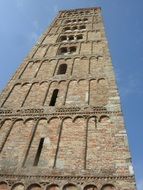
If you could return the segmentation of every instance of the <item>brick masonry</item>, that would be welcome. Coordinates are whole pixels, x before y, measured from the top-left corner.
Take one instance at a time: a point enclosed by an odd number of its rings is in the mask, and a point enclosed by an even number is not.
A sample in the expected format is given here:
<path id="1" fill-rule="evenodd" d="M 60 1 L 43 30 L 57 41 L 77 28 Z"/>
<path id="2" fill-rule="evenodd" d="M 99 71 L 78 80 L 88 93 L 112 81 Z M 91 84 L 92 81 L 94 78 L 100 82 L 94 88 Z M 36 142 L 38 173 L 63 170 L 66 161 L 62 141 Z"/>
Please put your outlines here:
<path id="1" fill-rule="evenodd" d="M 46 189 L 55 190 L 61 189 L 74 190 L 78 189 L 91 190 L 136 190 L 135 182 L 128 145 L 127 136 L 124 124 L 120 101 L 106 37 L 100 8 L 92 8 L 88 9 L 82 9 L 61 11 L 48 29 L 42 36 L 18 69 L 0 96 L 0 190 L 6 190 L 10 189 L 15 190 L 42 190 Z M 61 64 L 66 64 L 67 68 L 64 74 L 59 73 L 59 69 Z M 51 107 L 51 100 L 55 100 L 55 105 Z M 58 91 L 56 98 L 53 94 L 54 90 Z"/>

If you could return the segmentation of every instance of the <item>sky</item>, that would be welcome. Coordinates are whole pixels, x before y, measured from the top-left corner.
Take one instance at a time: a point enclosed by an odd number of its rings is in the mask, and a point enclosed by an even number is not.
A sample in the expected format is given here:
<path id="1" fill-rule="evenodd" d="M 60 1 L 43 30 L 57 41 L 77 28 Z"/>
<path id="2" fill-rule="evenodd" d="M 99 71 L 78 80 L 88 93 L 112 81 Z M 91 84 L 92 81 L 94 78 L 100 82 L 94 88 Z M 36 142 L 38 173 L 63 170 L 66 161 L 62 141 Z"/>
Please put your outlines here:
<path id="1" fill-rule="evenodd" d="M 143 118 L 143 74 L 143 4 L 143 0 L 51 0 L 0 0 L 0 59 L 1 57 L 0 66 L 0 92 L 4 88 L 16 70 L 33 46 L 39 37 L 46 29 L 58 12 L 59 10 L 76 8 L 101 6 L 102 10 L 107 38 L 109 42 L 109 46 L 115 72 L 120 95 L 121 97 L 122 109 L 124 116 L 128 137 L 137 184 L 138 190 L 143 190 L 143 120 L 140 118 Z"/>

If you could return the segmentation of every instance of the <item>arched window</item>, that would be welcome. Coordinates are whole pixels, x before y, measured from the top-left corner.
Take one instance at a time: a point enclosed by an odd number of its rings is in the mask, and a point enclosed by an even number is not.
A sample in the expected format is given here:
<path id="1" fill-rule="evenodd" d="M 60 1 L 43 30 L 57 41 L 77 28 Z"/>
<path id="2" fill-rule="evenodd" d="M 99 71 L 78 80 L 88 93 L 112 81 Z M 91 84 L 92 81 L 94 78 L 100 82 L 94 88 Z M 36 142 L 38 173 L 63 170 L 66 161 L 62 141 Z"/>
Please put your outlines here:
<path id="1" fill-rule="evenodd" d="M 72 55 L 72 53 L 76 52 L 76 48 L 77 47 L 73 46 L 69 48 L 69 51 Z"/>
<path id="2" fill-rule="evenodd" d="M 84 14 L 84 12 L 82 11 L 80 11 L 79 14 Z"/>
<path id="3" fill-rule="evenodd" d="M 60 39 L 60 41 L 66 41 L 67 39 L 67 37 L 65 36 L 61 36 Z"/>
<path id="4" fill-rule="evenodd" d="M 65 74 L 67 69 L 67 64 L 61 64 L 58 69 L 57 75 L 58 73 L 58 75 L 61 74 Z"/>
<path id="5" fill-rule="evenodd" d="M 61 49 L 60 47 L 59 54 L 64 54 L 68 52 L 68 51 L 67 47 L 62 47 Z"/>
<path id="6" fill-rule="evenodd" d="M 71 15 L 70 11 L 68 14 L 67 12 L 67 16 L 70 16 Z"/>
<path id="7" fill-rule="evenodd" d="M 49 106 L 55 106 L 57 97 L 58 95 L 59 90 L 57 89 L 56 88 L 53 92 Z"/>
<path id="8" fill-rule="evenodd" d="M 76 30 L 78 29 L 77 26 L 75 26 L 71 29 Z"/>
<path id="9" fill-rule="evenodd" d="M 73 15 L 77 15 L 78 13 L 77 12 L 73 12 Z"/>
<path id="10" fill-rule="evenodd" d="M 84 23 L 85 22 L 89 20 L 86 18 L 83 19 Z"/>
<path id="11" fill-rule="evenodd" d="M 72 35 L 70 36 L 69 37 L 70 42 L 72 40 L 74 40 L 74 36 Z"/>
<path id="12" fill-rule="evenodd" d="M 77 37 L 77 40 L 83 39 L 83 38 L 82 34 L 78 35 L 77 35 L 76 39 Z"/>
<path id="13" fill-rule="evenodd" d="M 70 31 L 70 27 L 66 27 L 65 26 L 64 31 Z"/>
<path id="14" fill-rule="evenodd" d="M 71 23 L 71 20 L 66 20 L 65 24 L 66 23 Z"/>
<path id="15" fill-rule="evenodd" d="M 89 11 L 85 11 L 85 14 L 90 14 L 90 12 Z"/>
<path id="16" fill-rule="evenodd" d="M 76 21 L 76 19 L 75 19 L 71 22 L 75 23 Z"/>
<path id="17" fill-rule="evenodd" d="M 85 25 L 81 25 L 80 28 L 81 30 L 86 29 Z"/>

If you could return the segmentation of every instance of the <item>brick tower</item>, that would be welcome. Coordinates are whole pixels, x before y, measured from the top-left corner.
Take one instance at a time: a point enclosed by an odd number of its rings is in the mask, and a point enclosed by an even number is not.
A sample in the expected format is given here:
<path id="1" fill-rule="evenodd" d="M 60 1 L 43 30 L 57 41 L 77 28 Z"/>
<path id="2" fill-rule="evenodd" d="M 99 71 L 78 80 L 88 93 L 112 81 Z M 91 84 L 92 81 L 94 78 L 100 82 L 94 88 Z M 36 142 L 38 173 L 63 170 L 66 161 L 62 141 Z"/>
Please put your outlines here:
<path id="1" fill-rule="evenodd" d="M 19 68 L 2 93 L 0 99 L 0 190 L 116 190 L 135 190 L 135 181 L 131 163 L 131 158 L 128 147 L 126 131 L 124 125 L 123 117 L 120 104 L 120 100 L 116 84 L 109 51 L 104 29 L 100 8 L 90 8 L 86 9 L 79 9 L 60 12 L 48 30 L 43 35 Z"/>

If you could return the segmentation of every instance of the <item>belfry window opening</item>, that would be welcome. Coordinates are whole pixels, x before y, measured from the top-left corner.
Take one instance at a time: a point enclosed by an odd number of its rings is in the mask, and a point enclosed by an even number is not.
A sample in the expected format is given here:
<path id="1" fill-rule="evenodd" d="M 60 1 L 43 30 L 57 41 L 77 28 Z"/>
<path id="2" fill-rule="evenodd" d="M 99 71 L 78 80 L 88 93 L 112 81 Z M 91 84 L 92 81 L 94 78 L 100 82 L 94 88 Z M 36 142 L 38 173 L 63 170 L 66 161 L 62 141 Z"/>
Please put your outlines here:
<path id="1" fill-rule="evenodd" d="M 67 64 L 61 64 L 58 69 L 57 75 L 58 73 L 58 75 L 61 74 L 65 74 L 67 69 Z"/>
<path id="2" fill-rule="evenodd" d="M 72 46 L 70 47 L 62 47 L 58 50 L 58 54 L 61 55 L 72 54 L 76 52 L 77 48 L 76 46 Z"/>

